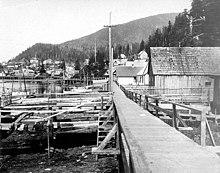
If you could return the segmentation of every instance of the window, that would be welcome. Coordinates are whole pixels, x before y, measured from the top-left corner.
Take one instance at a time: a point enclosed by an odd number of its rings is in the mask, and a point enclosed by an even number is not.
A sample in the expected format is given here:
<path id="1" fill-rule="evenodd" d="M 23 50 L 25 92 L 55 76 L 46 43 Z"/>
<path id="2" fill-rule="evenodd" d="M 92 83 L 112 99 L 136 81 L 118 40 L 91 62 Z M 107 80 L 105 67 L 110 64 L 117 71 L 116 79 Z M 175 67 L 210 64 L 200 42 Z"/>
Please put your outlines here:
<path id="1" fill-rule="evenodd" d="M 211 82 L 205 82 L 205 87 L 207 87 L 211 86 Z"/>

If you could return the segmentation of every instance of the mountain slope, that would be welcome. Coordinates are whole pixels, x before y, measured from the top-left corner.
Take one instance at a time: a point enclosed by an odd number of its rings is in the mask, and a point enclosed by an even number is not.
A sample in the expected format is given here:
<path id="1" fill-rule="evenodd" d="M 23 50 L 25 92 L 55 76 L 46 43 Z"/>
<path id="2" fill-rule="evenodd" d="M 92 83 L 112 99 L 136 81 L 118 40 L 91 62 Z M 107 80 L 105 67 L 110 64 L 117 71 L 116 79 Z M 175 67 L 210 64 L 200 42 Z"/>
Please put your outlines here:
<path id="1" fill-rule="evenodd" d="M 24 58 L 28 60 L 34 56 L 37 55 L 38 58 L 43 59 L 60 56 L 59 57 L 62 59 L 64 55 L 68 55 L 68 59 L 76 59 L 81 57 L 87 55 L 89 49 L 94 47 L 96 41 L 97 47 L 104 47 L 108 45 L 108 28 L 104 28 L 94 33 L 84 37 L 62 43 L 59 45 L 46 44 L 38 43 L 27 49 L 14 58 L 13 61 L 19 61 Z M 175 18 L 179 13 L 169 13 L 167 14 L 161 14 L 140 19 L 136 20 L 123 24 L 118 25 L 112 28 L 112 44 L 118 44 L 122 45 L 134 43 L 137 43 L 138 46 L 142 39 L 146 41 L 151 33 L 155 31 L 156 28 L 164 26 L 167 26 L 169 19 L 173 23 Z M 63 55 L 60 55 L 62 51 Z"/>
<path id="2" fill-rule="evenodd" d="M 155 29 L 159 27 L 165 26 L 167 25 L 169 20 L 173 22 L 178 13 L 168 13 L 166 14 L 161 14 L 144 18 L 136 20 L 123 24 L 118 25 L 112 29 L 112 43 L 115 44 L 119 44 L 136 43 L 134 42 L 140 43 L 142 39 L 146 41 L 149 36 Z M 92 34 L 78 39 L 65 42 L 60 45 L 62 47 L 74 48 L 78 48 L 79 49 L 83 47 L 84 48 L 94 47 L 95 38 L 96 40 L 97 46 L 104 46 L 108 44 L 108 28 L 104 28 Z"/>

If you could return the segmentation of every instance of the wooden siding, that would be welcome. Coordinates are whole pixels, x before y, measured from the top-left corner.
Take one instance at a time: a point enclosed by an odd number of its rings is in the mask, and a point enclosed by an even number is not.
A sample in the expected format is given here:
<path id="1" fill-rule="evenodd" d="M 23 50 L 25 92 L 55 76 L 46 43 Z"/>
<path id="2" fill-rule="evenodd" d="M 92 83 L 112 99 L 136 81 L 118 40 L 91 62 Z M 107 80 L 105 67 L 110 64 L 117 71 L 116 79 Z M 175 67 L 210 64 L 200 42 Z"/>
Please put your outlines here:
<path id="1" fill-rule="evenodd" d="M 117 77 L 117 82 L 121 85 L 136 85 L 137 84 L 135 78 L 133 77 Z"/>
<path id="2" fill-rule="evenodd" d="M 207 87 L 206 84 L 208 82 L 212 83 L 211 84 L 210 88 L 211 86 L 213 89 L 213 79 L 210 78 L 205 76 L 155 76 L 155 88 L 165 89 L 166 88 L 173 89 L 190 88 L 203 88 Z"/>

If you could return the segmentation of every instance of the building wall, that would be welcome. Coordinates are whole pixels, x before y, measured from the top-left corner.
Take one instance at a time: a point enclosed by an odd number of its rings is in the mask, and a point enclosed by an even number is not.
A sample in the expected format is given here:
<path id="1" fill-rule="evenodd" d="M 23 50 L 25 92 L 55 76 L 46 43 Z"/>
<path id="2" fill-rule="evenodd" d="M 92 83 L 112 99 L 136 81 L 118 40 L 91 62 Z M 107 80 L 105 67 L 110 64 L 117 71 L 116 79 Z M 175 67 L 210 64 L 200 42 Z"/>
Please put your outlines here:
<path id="1" fill-rule="evenodd" d="M 155 76 L 155 86 L 153 87 L 155 92 L 155 94 L 184 94 L 188 95 L 193 94 L 191 95 L 201 94 L 206 96 L 206 94 L 208 98 L 212 100 L 213 96 L 213 91 L 214 81 L 212 78 L 205 76 Z"/>
<path id="2" fill-rule="evenodd" d="M 136 79 L 135 81 L 134 77 L 118 77 L 117 80 L 120 85 L 136 85 Z"/>
<path id="3" fill-rule="evenodd" d="M 149 76 L 147 73 L 146 75 L 142 76 L 144 75 L 141 76 L 137 76 L 137 84 L 140 85 L 149 85 Z"/>

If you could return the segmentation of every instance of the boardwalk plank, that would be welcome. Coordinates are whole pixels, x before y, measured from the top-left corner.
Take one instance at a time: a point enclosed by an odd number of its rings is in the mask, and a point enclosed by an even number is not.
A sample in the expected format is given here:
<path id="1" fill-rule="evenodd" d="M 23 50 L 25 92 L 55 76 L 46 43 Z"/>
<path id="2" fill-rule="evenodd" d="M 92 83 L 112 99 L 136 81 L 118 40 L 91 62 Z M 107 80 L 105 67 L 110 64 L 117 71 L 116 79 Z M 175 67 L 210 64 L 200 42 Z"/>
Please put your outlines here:
<path id="1" fill-rule="evenodd" d="M 137 104 L 128 99 L 118 87 L 118 86 L 114 84 L 113 89 L 114 93 L 113 98 L 124 134 L 128 142 L 131 146 L 130 149 L 132 153 L 132 157 L 135 157 L 134 162 L 142 158 L 142 163 L 145 162 L 146 172 L 167 173 L 167 172 L 172 173 L 180 172 L 189 173 L 208 173 L 206 172 L 219 173 L 220 171 L 220 159 L 217 155 L 203 147 L 200 146 L 184 135 L 168 125 L 159 119 L 155 117 L 147 111 L 142 108 Z M 137 152 L 141 156 L 136 156 Z M 135 166 L 136 167 L 138 167 L 138 163 Z M 139 165 L 140 166 L 143 168 L 143 165 Z"/>

